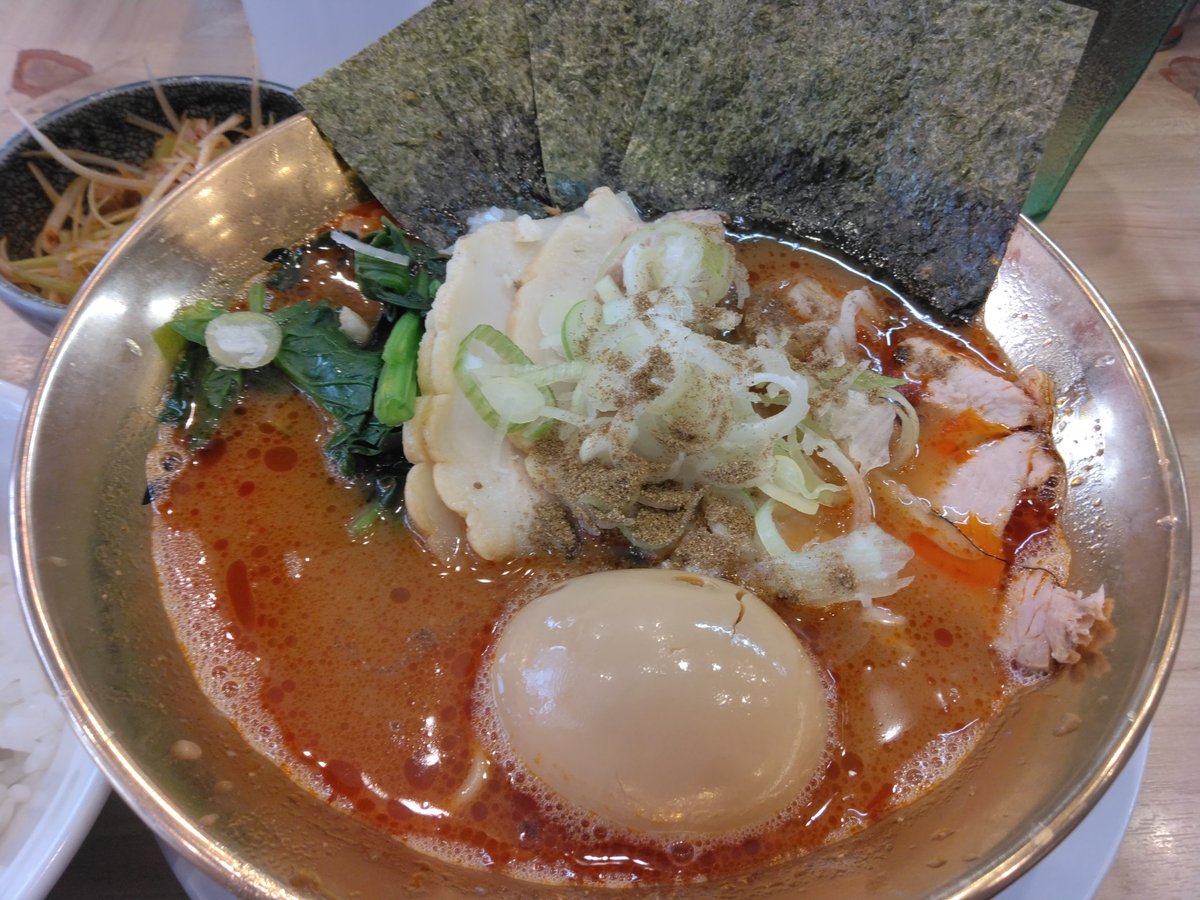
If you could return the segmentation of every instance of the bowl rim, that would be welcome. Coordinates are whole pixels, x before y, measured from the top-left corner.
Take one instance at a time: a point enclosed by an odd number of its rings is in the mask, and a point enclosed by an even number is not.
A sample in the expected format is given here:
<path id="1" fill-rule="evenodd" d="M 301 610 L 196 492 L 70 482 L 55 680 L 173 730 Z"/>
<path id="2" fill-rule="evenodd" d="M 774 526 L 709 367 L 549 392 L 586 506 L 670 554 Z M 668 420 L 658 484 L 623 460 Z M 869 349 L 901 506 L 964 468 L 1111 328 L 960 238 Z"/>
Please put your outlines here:
<path id="1" fill-rule="evenodd" d="M 103 88 L 48 111 L 32 122 L 41 130 L 94 103 L 105 101 L 155 85 L 166 88 L 180 86 L 207 84 L 248 87 L 256 83 L 263 88 L 295 98 L 294 88 L 274 82 L 245 76 L 193 74 L 150 78 Z M 7 302 L 16 304 L 21 311 L 43 321 L 57 322 L 62 320 L 67 310 L 82 293 L 82 287 L 68 303 L 62 304 L 47 300 L 28 291 L 0 275 L 0 294 Z M 0 145 L 0 164 L 9 160 L 30 137 L 29 130 L 23 126 Z"/>
<path id="2" fill-rule="evenodd" d="M 1123 363 L 1137 386 L 1157 450 L 1167 503 L 1176 525 L 1170 531 L 1162 612 L 1154 629 L 1155 663 L 1141 671 L 1138 706 L 1125 714 L 1126 723 L 1103 764 L 1098 764 L 1069 799 L 1059 805 L 1030 840 L 994 859 L 991 868 L 977 872 L 969 882 L 947 883 L 938 896 L 988 896 L 1010 885 L 1058 845 L 1087 815 L 1134 755 L 1160 701 L 1181 642 L 1191 570 L 1190 515 L 1182 462 L 1163 407 L 1142 358 L 1102 297 L 1082 272 L 1036 224 L 1021 214 L 1012 238 L 1023 232 L 1052 256 L 1076 285 L 1116 343 Z M 174 809 L 165 793 L 141 778 L 124 754 L 89 738 L 96 721 L 69 691 L 72 720 L 116 790 L 169 845 L 205 873 L 227 884 L 231 876 L 248 874 L 226 847 L 210 844 Z M 44 401 L 59 349 L 99 279 L 117 252 L 176 204 L 188 202 L 188 192 L 177 192 L 125 234 L 77 295 L 39 368 L 19 437 L 18 491 L 13 497 L 14 535 L 27 533 L 27 496 L 30 489 L 29 450 L 34 440 L 37 414 Z M 17 565 L 19 589 L 30 619 L 36 620 L 39 642 L 54 643 L 40 609 L 41 599 L 32 544 L 14 539 L 14 561 Z M 261 873 L 241 888 L 266 897 L 269 882 Z M 57 686 L 70 685 L 72 675 L 56 667 L 52 672 Z M 291 118 L 292 127 L 312 128 L 311 118 L 305 112 Z M 214 173 L 239 159 L 233 152 L 205 172 Z M 260 135 L 241 143 L 239 149 L 270 140 L 271 135 Z"/>
<path id="3" fill-rule="evenodd" d="M 1100 293 L 1081 270 L 1045 232 L 1022 212 L 1011 241 L 1022 228 L 1052 255 L 1088 301 L 1117 345 L 1124 365 L 1132 375 L 1151 423 L 1151 431 L 1158 454 L 1158 467 L 1163 474 L 1172 523 L 1168 553 L 1164 604 L 1154 636 L 1155 665 L 1144 671 L 1137 709 L 1125 715 L 1126 724 L 1103 766 L 1093 770 L 1081 788 L 1055 815 L 1043 823 L 1038 837 L 1012 853 L 963 896 L 981 886 L 984 897 L 1008 887 L 1062 842 L 1095 806 L 1135 754 L 1160 703 L 1181 644 L 1191 578 L 1191 516 L 1183 462 L 1159 396 L 1142 357 Z"/>

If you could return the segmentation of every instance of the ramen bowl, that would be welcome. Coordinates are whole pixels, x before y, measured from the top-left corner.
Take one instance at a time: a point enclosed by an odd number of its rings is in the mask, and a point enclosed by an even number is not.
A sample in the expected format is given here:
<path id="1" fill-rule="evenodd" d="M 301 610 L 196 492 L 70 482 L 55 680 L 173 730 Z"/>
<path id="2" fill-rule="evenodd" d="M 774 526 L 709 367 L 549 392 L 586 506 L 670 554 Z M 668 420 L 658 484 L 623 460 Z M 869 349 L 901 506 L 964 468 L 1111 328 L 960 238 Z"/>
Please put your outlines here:
<path id="1" fill-rule="evenodd" d="M 359 198 L 358 185 L 303 115 L 241 146 L 132 230 L 96 271 L 55 338 L 35 385 L 21 441 L 15 517 L 22 589 L 43 655 L 79 729 L 118 791 L 174 850 L 243 896 L 457 895 L 557 896 L 567 889 L 454 866 L 422 854 L 306 792 L 257 752 L 203 694 L 181 652 L 162 603 L 151 551 L 151 510 L 143 504 L 146 453 L 156 438 L 156 416 L 170 366 L 155 347 L 154 332 L 186 302 L 230 293 L 261 269 L 265 252 L 297 241 Z M 1074 487 L 1062 520 L 1074 547 L 1075 581 L 1104 585 L 1114 599 L 1115 634 L 1090 672 L 1065 672 L 1014 699 L 966 761 L 939 787 L 866 829 L 818 851 L 726 880 L 679 886 L 686 896 L 866 896 L 986 896 L 1014 881 L 1081 821 L 1130 758 L 1162 692 L 1182 627 L 1191 546 L 1180 464 L 1157 399 L 1135 352 L 1092 287 L 1038 229 L 1021 220 L 986 308 L 985 324 L 1018 368 L 1035 364 L 1052 376 L 1058 391 L 1054 436 Z M 569 893 L 604 895 L 602 887 L 577 887 Z"/>
<path id="2" fill-rule="evenodd" d="M 160 125 L 165 121 L 152 82 L 144 81 L 106 89 L 60 107 L 34 123 L 61 149 L 89 151 L 119 161 L 139 164 L 150 158 L 159 135 L 125 121 L 130 114 Z M 6 199 L 0 211 L 0 235 L 7 239 L 9 256 L 16 260 L 32 253 L 34 243 L 53 205 L 29 168 L 27 154 L 40 149 L 28 130 L 22 129 L 0 147 L 0 195 Z M 177 113 L 219 121 L 234 113 L 250 114 L 251 79 L 227 76 L 192 75 L 163 78 L 157 83 Z M 51 301 L 0 275 L 0 298 L 44 332 L 53 329 L 65 314 L 66 304 Z M 289 89 L 269 83 L 258 84 L 264 122 L 281 120 L 299 111 L 299 105 Z M 55 162 L 39 161 L 50 185 L 60 193 L 75 177 Z"/>

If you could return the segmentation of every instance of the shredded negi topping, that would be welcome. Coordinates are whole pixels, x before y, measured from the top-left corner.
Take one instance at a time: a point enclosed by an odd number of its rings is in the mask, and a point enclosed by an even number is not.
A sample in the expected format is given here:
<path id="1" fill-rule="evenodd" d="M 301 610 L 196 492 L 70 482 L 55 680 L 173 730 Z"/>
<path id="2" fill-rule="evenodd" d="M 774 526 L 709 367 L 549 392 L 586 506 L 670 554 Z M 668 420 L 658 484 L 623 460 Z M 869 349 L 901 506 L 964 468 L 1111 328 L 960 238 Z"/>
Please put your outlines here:
<path id="1" fill-rule="evenodd" d="M 864 477 L 871 470 L 907 460 L 916 448 L 917 421 L 912 405 L 894 389 L 903 382 L 871 369 L 854 338 L 854 314 L 874 305 L 868 292 L 860 290 L 842 306 L 850 312 L 825 324 L 821 353 L 797 353 L 785 328 L 747 328 L 742 310 L 748 291 L 745 272 L 719 224 L 670 217 L 638 228 L 613 251 L 597 278 L 593 294 L 570 306 L 561 322 L 554 360 L 539 366 L 498 329 L 480 325 L 460 343 L 454 371 L 457 382 L 481 419 L 527 448 L 526 468 L 534 484 L 558 500 L 584 532 L 615 531 L 646 554 L 715 573 L 753 566 L 784 595 L 809 604 L 854 598 L 867 607 L 909 583 L 900 574 L 912 551 L 873 523 Z M 853 502 L 855 527 L 849 534 L 794 552 L 780 536 L 772 514 L 780 504 L 804 515 Z"/>

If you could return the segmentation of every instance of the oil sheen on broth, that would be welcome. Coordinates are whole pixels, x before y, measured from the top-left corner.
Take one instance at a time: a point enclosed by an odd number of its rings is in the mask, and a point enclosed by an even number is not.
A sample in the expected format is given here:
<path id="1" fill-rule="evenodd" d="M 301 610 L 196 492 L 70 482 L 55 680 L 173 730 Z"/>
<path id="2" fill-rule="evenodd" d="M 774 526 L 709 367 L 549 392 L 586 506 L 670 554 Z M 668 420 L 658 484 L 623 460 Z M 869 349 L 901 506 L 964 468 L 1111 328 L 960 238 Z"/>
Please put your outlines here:
<path id="1" fill-rule="evenodd" d="M 885 602 L 903 623 L 880 628 L 855 603 L 816 608 L 766 600 L 813 653 L 838 705 L 823 768 L 803 800 L 761 828 L 722 840 L 667 840 L 628 835 L 548 800 L 518 770 L 495 765 L 478 790 L 467 791 L 480 742 L 474 689 L 500 619 L 566 576 L 635 565 L 621 547 L 597 541 L 571 561 L 546 555 L 496 565 L 465 551 L 443 564 L 400 524 L 353 538 L 346 527 L 362 509 L 362 489 L 331 475 L 321 452 L 330 426 L 313 406 L 281 381 L 254 382 L 208 448 L 189 456 L 166 431 L 151 463 L 171 471 L 156 494 L 155 548 L 168 608 L 183 646 L 207 694 L 249 740 L 298 782 L 345 811 L 430 853 L 528 876 L 661 881 L 719 876 L 808 851 L 863 828 L 945 777 L 974 742 L 1014 688 L 1013 668 L 990 648 L 1002 610 L 1003 562 L 949 559 L 910 534 L 912 583 Z M 837 297 L 865 283 L 860 276 L 814 253 L 764 237 L 739 241 L 736 250 L 750 277 L 750 304 L 766 309 L 800 279 L 815 279 Z M 999 355 L 978 329 L 955 336 L 922 320 L 905 305 L 875 289 L 890 314 L 888 329 L 859 329 L 858 338 L 888 375 L 898 371 L 894 350 L 901 338 L 919 336 L 999 362 Z M 311 260 L 292 300 L 333 295 L 369 314 L 370 306 L 339 273 L 338 251 L 325 249 Z M 922 453 L 896 476 L 920 493 L 930 455 L 956 452 L 953 435 L 977 426 L 922 412 Z M 1025 496 L 1002 537 L 1009 549 L 1024 544 L 1055 520 L 1053 501 Z M 780 528 L 792 544 L 847 529 L 845 510 L 831 507 L 816 524 L 780 517 Z M 879 503 L 875 519 L 887 530 L 906 533 L 887 503 Z"/>

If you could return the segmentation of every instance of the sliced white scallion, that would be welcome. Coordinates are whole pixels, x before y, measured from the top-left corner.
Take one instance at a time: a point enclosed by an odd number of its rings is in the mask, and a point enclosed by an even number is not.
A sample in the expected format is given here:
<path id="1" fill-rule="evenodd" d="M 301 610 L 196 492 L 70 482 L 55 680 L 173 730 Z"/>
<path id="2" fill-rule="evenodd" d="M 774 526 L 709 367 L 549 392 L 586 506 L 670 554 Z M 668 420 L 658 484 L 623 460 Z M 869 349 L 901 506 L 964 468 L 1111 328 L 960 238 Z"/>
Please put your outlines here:
<path id="1" fill-rule="evenodd" d="M 596 328 L 600 318 L 600 311 L 595 301 L 589 298 L 572 305 L 563 318 L 561 326 L 561 341 L 564 354 L 568 360 L 574 360 L 582 351 L 584 344 L 588 337 Z"/>
<path id="2" fill-rule="evenodd" d="M 331 239 L 342 246 L 364 255 L 405 267 L 410 264 L 410 260 L 407 256 L 374 246 L 341 231 L 333 230 L 330 234 Z"/>
<path id="3" fill-rule="evenodd" d="M 624 284 L 627 294 L 642 293 L 670 287 L 688 292 L 693 302 L 702 305 L 714 305 L 728 293 L 734 269 L 733 249 L 722 238 L 697 225 L 677 219 L 665 219 L 644 227 L 633 234 L 619 250 Z"/>
<path id="4" fill-rule="evenodd" d="M 363 317 L 349 307 L 343 306 L 338 309 L 339 330 L 359 346 L 365 345 L 370 339 L 372 334 L 371 328 Z"/>
<path id="5" fill-rule="evenodd" d="M 757 537 L 769 555 L 775 558 L 784 558 L 793 552 L 779 532 L 773 516 L 776 500 L 769 499 L 760 506 L 755 514 L 755 524 Z"/>
<path id="6" fill-rule="evenodd" d="M 538 387 L 528 382 L 510 376 L 482 377 L 478 382 L 480 393 L 491 408 L 495 410 L 502 421 L 506 421 L 512 425 L 526 425 L 539 418 L 545 399 Z"/>
<path id="7" fill-rule="evenodd" d="M 881 390 L 880 395 L 897 405 L 901 428 L 892 462 L 893 467 L 902 465 L 916 455 L 920 427 L 917 413 L 909 401 L 897 391 L 892 389 Z"/>
<path id="8" fill-rule="evenodd" d="M 570 362 L 541 366 L 531 363 L 527 364 L 481 363 L 472 370 L 477 378 L 507 377 L 516 379 L 538 387 L 545 387 L 561 382 L 577 382 L 587 370 L 587 366 L 579 362 Z"/>
<path id="9" fill-rule="evenodd" d="M 759 489 L 768 496 L 806 515 L 815 515 L 821 506 L 816 496 L 820 493 L 811 491 L 806 474 L 798 462 L 789 456 L 777 454 L 774 458 L 774 468 L 772 477 L 759 484 Z"/>
<path id="10" fill-rule="evenodd" d="M 555 408 L 553 393 L 548 388 L 511 374 L 502 374 L 492 368 L 497 362 L 511 371 L 537 370 L 527 355 L 503 333 L 490 325 L 479 325 L 466 336 L 460 344 L 455 358 L 454 377 L 469 403 L 484 422 L 503 433 L 516 433 L 534 440 L 546 432 L 554 420 L 543 416 L 544 409 Z M 537 408 L 533 408 L 535 394 L 537 398 Z"/>
<path id="11" fill-rule="evenodd" d="M 729 434 L 731 440 L 737 443 L 765 443 L 769 445 L 776 440 L 792 433 L 806 417 L 809 409 L 808 398 L 809 392 L 807 378 L 797 373 L 773 373 L 764 372 L 751 375 L 742 385 L 747 388 L 763 385 L 774 385 L 787 394 L 788 402 L 781 410 L 768 417 L 754 416 L 740 422 L 731 428 Z"/>
<path id="12" fill-rule="evenodd" d="M 863 527 L 873 520 L 874 511 L 867 485 L 862 475 L 854 464 L 844 453 L 833 440 L 821 439 L 818 443 L 817 454 L 834 466 L 844 478 L 854 506 L 854 520 L 856 527 Z"/>
<path id="13" fill-rule="evenodd" d="M 605 275 L 595 283 L 595 290 L 597 295 L 602 302 L 607 303 L 611 301 L 619 299 L 623 296 L 619 287 L 611 276 Z"/>
<path id="14" fill-rule="evenodd" d="M 204 334 L 206 346 L 211 357 L 218 365 L 226 368 L 251 369 L 262 367 L 271 362 L 279 351 L 282 339 L 282 330 L 272 317 L 264 313 L 248 311 L 222 313 L 207 324 Z"/>
<path id="15" fill-rule="evenodd" d="M 838 505 L 844 501 L 847 490 L 846 486 L 833 484 L 823 479 L 812 460 L 802 452 L 793 435 L 787 439 L 777 443 L 777 457 L 786 456 L 794 466 L 780 471 L 777 465 L 777 476 L 788 489 L 793 490 L 806 498 L 828 506 Z"/>

